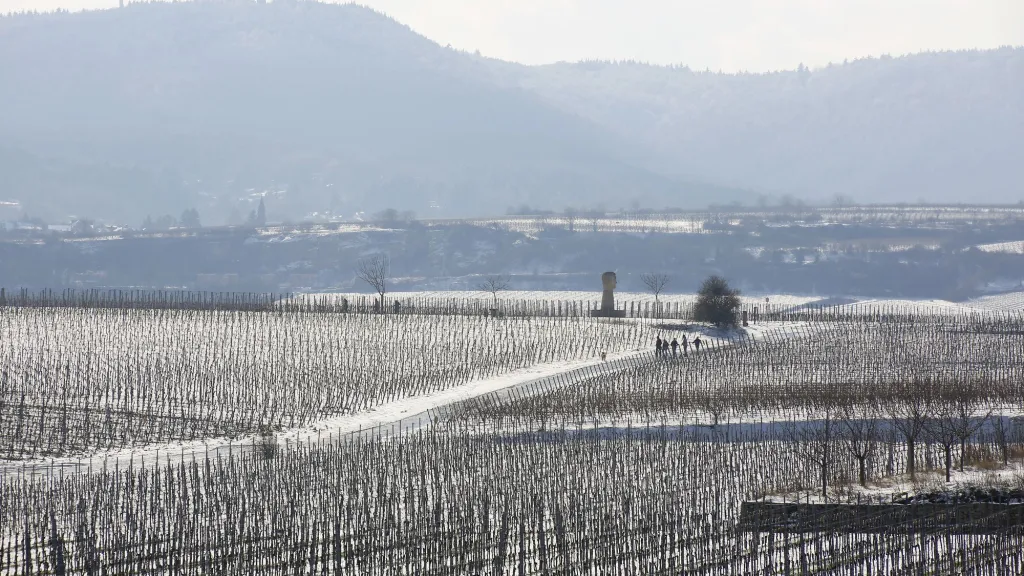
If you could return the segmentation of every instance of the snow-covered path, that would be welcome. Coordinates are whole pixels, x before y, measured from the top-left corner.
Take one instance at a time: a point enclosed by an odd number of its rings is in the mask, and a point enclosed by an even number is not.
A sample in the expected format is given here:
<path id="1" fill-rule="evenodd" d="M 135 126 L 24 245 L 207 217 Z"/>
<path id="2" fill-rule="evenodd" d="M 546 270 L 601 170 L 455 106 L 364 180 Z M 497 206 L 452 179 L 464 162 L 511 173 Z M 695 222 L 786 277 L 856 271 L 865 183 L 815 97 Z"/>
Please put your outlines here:
<path id="1" fill-rule="evenodd" d="M 646 348 L 607 355 L 606 362 L 598 358 L 541 364 L 432 393 L 399 399 L 359 413 L 329 417 L 308 426 L 284 430 L 275 435 L 281 449 L 317 442 L 330 442 L 353 436 L 375 437 L 406 433 L 441 419 L 461 402 L 486 395 L 497 394 L 499 398 L 522 397 L 574 380 L 577 376 L 590 377 L 625 369 L 638 363 L 654 361 L 653 349 Z M 100 470 L 123 469 L 192 460 L 201 461 L 208 456 L 225 456 L 229 453 L 245 453 L 257 450 L 260 438 L 254 434 L 238 438 L 213 438 L 199 441 L 162 443 L 140 448 L 113 450 L 85 456 L 75 456 L 0 463 L 0 474 L 7 476 L 23 474 L 64 475 Z M 768 329 L 761 327 L 747 329 L 747 336 L 760 341 L 768 334 L 793 336 L 789 331 L 795 325 L 779 324 Z M 705 333 L 701 336 L 707 343 L 716 346 L 729 345 L 729 341 Z"/>
<path id="2" fill-rule="evenodd" d="M 540 364 L 491 378 L 471 382 L 452 388 L 423 395 L 399 399 L 356 414 L 341 415 L 323 419 L 310 426 L 288 429 L 275 435 L 281 448 L 313 442 L 329 442 L 353 435 L 384 436 L 429 424 L 444 407 L 475 397 L 534 384 L 552 377 L 589 369 L 595 374 L 624 368 L 629 360 L 636 361 L 650 351 L 633 351 L 608 355 L 604 362 L 598 358 Z M 219 438 L 188 442 L 171 442 L 139 448 L 101 452 L 88 456 L 75 456 L 1 463 L 0 474 L 73 474 L 91 470 L 118 469 L 186 460 L 201 460 L 208 456 L 225 455 L 229 452 L 242 453 L 256 450 L 259 436 L 251 435 L 235 439 Z"/>
<path id="3" fill-rule="evenodd" d="M 607 355 L 607 361 L 602 361 L 598 358 L 575 361 L 556 362 L 537 365 L 492 378 L 472 382 L 453 388 L 425 395 L 398 400 L 355 415 L 341 416 L 323 420 L 310 427 L 289 430 L 277 435 L 280 442 L 299 443 L 354 435 L 383 436 L 407 432 L 427 425 L 439 418 L 443 419 L 450 407 L 467 400 L 491 394 L 507 394 L 511 391 L 528 388 L 555 377 L 571 376 L 581 371 L 593 375 L 621 370 L 651 353 L 639 350 Z"/>

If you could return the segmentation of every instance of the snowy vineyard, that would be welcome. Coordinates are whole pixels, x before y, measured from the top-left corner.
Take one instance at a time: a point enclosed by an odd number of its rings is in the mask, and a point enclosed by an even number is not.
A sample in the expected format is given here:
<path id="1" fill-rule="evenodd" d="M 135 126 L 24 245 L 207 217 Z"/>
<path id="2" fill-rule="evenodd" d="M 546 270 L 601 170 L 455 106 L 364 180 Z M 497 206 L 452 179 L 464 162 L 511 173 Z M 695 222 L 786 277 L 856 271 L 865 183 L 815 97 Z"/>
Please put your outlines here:
<path id="1" fill-rule="evenodd" d="M 748 437 L 718 442 L 688 442 L 657 430 L 610 440 L 564 430 L 541 441 L 464 434 L 424 433 L 394 441 L 312 445 L 269 459 L 258 454 L 64 478 L 6 480 L 0 488 L 6 539 L 0 542 L 0 572 L 14 574 L 101 573 L 158 574 L 258 573 L 263 574 L 749 574 L 1020 574 L 1023 539 L 1019 530 L 984 537 L 949 534 L 745 534 L 736 528 L 741 501 L 803 481 L 813 483 L 815 473 L 788 457 L 782 444 Z"/>
<path id="2" fill-rule="evenodd" d="M 640 323 L 610 323 L 587 318 L 490 318 L 478 316 L 381 315 L 160 310 L 110 310 L 8 307 L 0 310 L 0 458 L 13 459 L 56 456 L 142 446 L 154 443 L 250 434 L 264 428 L 279 429 L 306 425 L 327 417 L 356 413 L 399 398 L 420 395 L 535 364 L 595 357 L 600 353 L 628 350 L 648 343 L 649 331 Z"/>
<path id="3" fill-rule="evenodd" d="M 379 305 L 377 296 L 360 293 L 275 294 L 173 290 L 66 289 L 59 291 L 6 290 L 0 287 L 0 307 L 109 309 L 118 310 L 245 311 L 271 311 L 281 313 L 325 313 L 431 315 L 494 315 L 502 317 L 590 317 L 590 311 L 601 307 L 601 291 L 531 291 L 505 290 L 495 293 L 477 290 L 393 292 L 386 295 L 384 305 Z M 1011 292 L 967 301 L 835 298 L 778 294 L 740 296 L 740 313 L 746 313 L 750 322 L 841 322 L 865 320 L 908 320 L 935 316 L 982 321 L 996 321 L 1019 318 L 1024 311 L 1024 292 Z M 657 297 L 650 293 L 616 292 L 616 307 L 629 318 L 692 321 L 697 294 L 662 294 Z"/>
<path id="4" fill-rule="evenodd" d="M 744 345 L 716 347 L 702 354 L 678 355 L 567 384 L 554 379 L 548 381 L 551 389 L 509 403 L 484 395 L 462 404 L 460 418 L 470 423 L 475 417 L 484 423 L 511 422 L 514 428 L 535 426 L 538 421 L 547 427 L 589 423 L 647 425 L 684 421 L 699 424 L 713 424 L 725 419 L 759 422 L 768 416 L 807 410 L 815 412 L 839 404 L 876 405 L 922 394 L 936 395 L 973 388 L 976 400 L 1016 414 L 1024 407 L 1024 324 L 1013 321 L 981 323 L 969 318 L 922 318 L 917 323 L 895 322 L 818 323 L 771 330 Z"/>
<path id="5" fill-rule="evenodd" d="M 826 317 L 729 333 L 669 321 L 454 314 L 347 314 L 323 311 L 219 311 L 176 309 L 24 308 L 0 308 L 0 449 L 10 462 L 0 482 L 0 574 L 530 574 L 833 574 L 837 576 L 892 574 L 1010 575 L 1024 573 L 1024 527 L 1012 525 L 990 534 L 902 530 L 867 534 L 843 530 L 747 532 L 739 523 L 743 502 L 893 503 L 897 492 L 931 493 L 948 488 L 944 473 L 966 481 L 1024 487 L 1024 321 L 1014 315 L 890 314 Z M 505 376 L 532 367 L 541 377 L 458 397 L 434 411 L 427 424 L 405 433 L 298 436 L 288 430 L 365 414 L 405 400 L 432 399 L 479 381 L 502 383 Z M 154 447 L 166 449 L 147 461 L 93 460 L 86 471 L 44 466 L 50 457 Z M 656 357 L 653 338 L 701 334 L 712 346 Z M 225 451 L 177 453 L 171 441 L 211 439 L 234 435 L 244 438 Z M 621 358 L 569 370 L 570 363 L 594 359 L 604 350 Z"/>

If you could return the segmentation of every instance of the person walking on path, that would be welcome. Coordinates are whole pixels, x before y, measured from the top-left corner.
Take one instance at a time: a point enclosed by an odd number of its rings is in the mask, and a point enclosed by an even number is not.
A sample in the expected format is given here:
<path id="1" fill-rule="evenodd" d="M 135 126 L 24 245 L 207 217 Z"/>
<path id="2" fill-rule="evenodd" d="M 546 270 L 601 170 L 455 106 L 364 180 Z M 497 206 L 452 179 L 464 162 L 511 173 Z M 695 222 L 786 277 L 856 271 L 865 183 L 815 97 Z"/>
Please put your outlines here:
<path id="1" fill-rule="evenodd" d="M 689 342 L 685 333 L 682 337 L 681 347 L 682 345 L 683 353 L 684 355 L 688 355 Z"/>
<path id="2" fill-rule="evenodd" d="M 677 358 L 677 354 L 679 345 L 677 338 L 673 338 L 671 342 L 672 356 Z"/>
<path id="3" fill-rule="evenodd" d="M 660 357 L 662 353 L 662 340 L 659 335 L 656 339 L 656 357 Z"/>
<path id="4" fill-rule="evenodd" d="M 699 336 L 698 336 L 693 339 L 693 344 L 695 351 L 695 353 L 699 352 L 701 347 L 702 342 Z"/>

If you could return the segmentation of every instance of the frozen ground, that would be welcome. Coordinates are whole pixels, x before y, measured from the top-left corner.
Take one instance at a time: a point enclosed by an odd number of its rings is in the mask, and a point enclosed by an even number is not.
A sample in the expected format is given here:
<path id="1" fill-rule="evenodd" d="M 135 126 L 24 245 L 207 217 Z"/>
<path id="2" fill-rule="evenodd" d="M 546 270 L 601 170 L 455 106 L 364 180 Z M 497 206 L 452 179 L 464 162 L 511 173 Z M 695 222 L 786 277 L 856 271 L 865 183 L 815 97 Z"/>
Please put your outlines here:
<path id="1" fill-rule="evenodd" d="M 925 300 L 897 299 L 870 299 L 860 300 L 835 307 L 834 310 L 853 314 L 865 314 L 877 312 L 896 312 L 908 314 L 947 315 L 952 316 L 966 314 L 1010 312 L 1024 311 L 1024 292 L 1013 292 L 982 297 L 962 302 L 955 302 L 937 299 Z"/>
<path id="2" fill-rule="evenodd" d="M 1011 242 L 1006 242 L 983 244 L 977 246 L 978 249 L 985 252 L 997 253 L 1020 254 L 1024 254 L 1024 241 L 1009 241 Z"/>
<path id="3" fill-rule="evenodd" d="M 986 296 L 971 300 L 965 303 L 973 309 L 977 309 L 999 311 L 1024 311 L 1024 292 L 1018 291 Z"/>
<path id="4" fill-rule="evenodd" d="M 1024 487 L 1024 461 L 1010 461 L 1006 466 L 999 463 L 989 463 L 983 466 L 967 465 L 962 473 L 957 467 L 951 470 L 949 483 L 945 482 L 945 471 L 943 467 L 918 471 L 914 481 L 906 474 L 869 481 L 865 488 L 855 482 L 829 487 L 829 497 L 823 497 L 819 488 L 766 496 L 765 500 L 771 502 L 802 502 L 819 504 L 856 501 L 885 503 L 892 502 L 894 498 L 945 491 L 954 492 L 973 486 L 1016 488 Z M 954 468 L 959 461 L 954 457 Z"/>
<path id="5" fill-rule="evenodd" d="M 899 299 L 866 299 L 834 307 L 835 311 L 854 315 L 859 314 L 894 312 L 905 314 L 948 315 L 958 315 L 980 310 L 966 304 L 937 299 L 923 300 Z"/>

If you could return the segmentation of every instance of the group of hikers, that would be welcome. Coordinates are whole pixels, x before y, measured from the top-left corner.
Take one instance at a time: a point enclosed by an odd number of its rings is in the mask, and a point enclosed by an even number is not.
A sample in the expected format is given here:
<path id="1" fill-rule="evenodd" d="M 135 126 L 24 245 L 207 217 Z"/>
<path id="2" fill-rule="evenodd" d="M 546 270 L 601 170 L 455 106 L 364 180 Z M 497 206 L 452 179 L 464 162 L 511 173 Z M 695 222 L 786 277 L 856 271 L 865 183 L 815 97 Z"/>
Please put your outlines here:
<path id="1" fill-rule="evenodd" d="M 684 334 L 681 342 L 674 338 L 670 342 L 666 339 L 663 340 L 659 335 L 656 340 L 656 356 L 661 357 L 667 357 L 670 353 L 674 357 L 677 357 L 680 346 L 684 355 L 688 354 L 689 347 L 691 343 Z M 693 338 L 692 344 L 695 352 L 699 352 L 703 343 L 699 335 Z"/>

